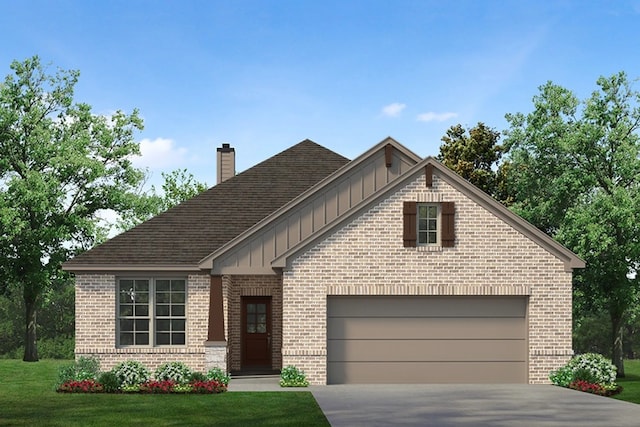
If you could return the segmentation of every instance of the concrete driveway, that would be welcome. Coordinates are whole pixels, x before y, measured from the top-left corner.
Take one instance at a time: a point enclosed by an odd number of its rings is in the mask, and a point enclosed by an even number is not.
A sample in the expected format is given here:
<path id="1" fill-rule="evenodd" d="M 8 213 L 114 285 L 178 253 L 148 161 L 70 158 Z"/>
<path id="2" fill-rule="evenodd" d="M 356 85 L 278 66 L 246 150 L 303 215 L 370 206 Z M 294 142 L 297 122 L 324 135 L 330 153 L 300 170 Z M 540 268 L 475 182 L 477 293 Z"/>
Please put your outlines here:
<path id="1" fill-rule="evenodd" d="M 489 426 L 616 426 L 640 426 L 640 405 L 633 404 L 553 386 L 539 385 L 330 385 L 309 387 L 312 393 L 333 427 L 376 426 L 472 426 L 476 427 Z"/>

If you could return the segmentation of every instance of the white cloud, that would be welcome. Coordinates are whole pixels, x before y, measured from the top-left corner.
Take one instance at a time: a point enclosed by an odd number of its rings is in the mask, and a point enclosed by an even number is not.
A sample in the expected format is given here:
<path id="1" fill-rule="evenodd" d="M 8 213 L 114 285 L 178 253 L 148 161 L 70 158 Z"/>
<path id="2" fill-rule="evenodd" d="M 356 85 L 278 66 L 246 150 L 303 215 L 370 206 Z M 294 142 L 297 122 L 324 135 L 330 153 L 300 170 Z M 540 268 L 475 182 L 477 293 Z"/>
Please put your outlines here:
<path id="1" fill-rule="evenodd" d="M 434 121 L 442 122 L 456 117 L 459 115 L 457 113 L 451 112 L 438 113 L 434 112 L 428 112 L 417 115 L 417 121 L 429 122 Z"/>
<path id="2" fill-rule="evenodd" d="M 388 117 L 398 117 L 402 111 L 406 108 L 406 104 L 404 104 L 395 102 L 393 103 L 388 105 L 382 108 L 382 115 Z"/>
<path id="3" fill-rule="evenodd" d="M 151 140 L 146 138 L 140 141 L 140 156 L 136 156 L 131 160 L 135 167 L 147 167 L 151 169 L 159 169 L 177 167 L 182 166 L 186 160 L 187 148 L 176 147 L 173 140 L 164 138 L 158 138 Z"/>

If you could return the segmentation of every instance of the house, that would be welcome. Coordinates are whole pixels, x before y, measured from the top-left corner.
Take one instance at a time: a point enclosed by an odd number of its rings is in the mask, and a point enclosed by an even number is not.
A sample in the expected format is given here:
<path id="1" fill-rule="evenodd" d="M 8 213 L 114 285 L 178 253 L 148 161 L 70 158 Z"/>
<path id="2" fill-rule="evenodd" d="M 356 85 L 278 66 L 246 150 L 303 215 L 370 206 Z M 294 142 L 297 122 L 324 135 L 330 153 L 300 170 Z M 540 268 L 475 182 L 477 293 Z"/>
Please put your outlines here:
<path id="1" fill-rule="evenodd" d="M 96 355 L 105 369 L 127 359 L 140 360 L 152 368 L 164 362 L 179 360 L 200 371 L 217 365 L 233 372 L 272 372 L 291 364 L 303 369 L 312 384 L 339 383 L 548 383 L 548 373 L 564 364 L 572 356 L 572 269 L 585 267 L 581 259 L 431 157 L 423 159 L 389 137 L 351 161 L 307 139 L 235 176 L 235 150 L 226 144 L 218 152 L 219 183 L 203 193 L 63 264 L 64 269 L 76 275 L 76 356 Z"/>

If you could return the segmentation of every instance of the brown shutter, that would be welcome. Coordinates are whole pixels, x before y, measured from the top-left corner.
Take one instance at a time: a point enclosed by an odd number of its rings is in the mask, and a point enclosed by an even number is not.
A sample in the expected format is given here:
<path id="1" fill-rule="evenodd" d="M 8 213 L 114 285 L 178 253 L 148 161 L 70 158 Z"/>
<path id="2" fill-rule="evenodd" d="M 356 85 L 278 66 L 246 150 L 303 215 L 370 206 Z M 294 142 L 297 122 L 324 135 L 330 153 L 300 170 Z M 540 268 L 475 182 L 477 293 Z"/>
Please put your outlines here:
<path id="1" fill-rule="evenodd" d="M 392 166 L 393 154 L 393 147 L 390 143 L 385 146 L 385 159 L 386 167 L 388 168 Z"/>
<path id="2" fill-rule="evenodd" d="M 442 247 L 454 247 L 455 243 L 455 209 L 454 202 L 442 202 L 441 205 L 441 241 Z"/>
<path id="3" fill-rule="evenodd" d="M 428 187 L 432 187 L 433 181 L 433 165 L 428 163 L 425 167 L 425 174 L 426 186 Z"/>
<path id="4" fill-rule="evenodd" d="M 416 217 L 417 211 L 417 202 L 404 201 L 403 210 L 403 241 L 404 247 L 417 247 L 417 221 Z"/>

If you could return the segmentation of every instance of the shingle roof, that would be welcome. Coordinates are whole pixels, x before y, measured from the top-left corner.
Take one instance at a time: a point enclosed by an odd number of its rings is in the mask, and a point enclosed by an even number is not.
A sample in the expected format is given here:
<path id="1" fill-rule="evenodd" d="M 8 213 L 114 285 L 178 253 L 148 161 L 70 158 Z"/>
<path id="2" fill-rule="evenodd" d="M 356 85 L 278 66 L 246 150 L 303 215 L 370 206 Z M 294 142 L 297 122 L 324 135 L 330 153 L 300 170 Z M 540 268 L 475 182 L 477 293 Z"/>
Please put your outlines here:
<path id="1" fill-rule="evenodd" d="M 159 265 L 192 266 L 211 253 L 349 162 L 346 158 L 309 140 L 305 140 L 282 152 L 184 202 L 177 206 L 121 234 L 65 263 L 65 269 L 81 266 Z"/>

